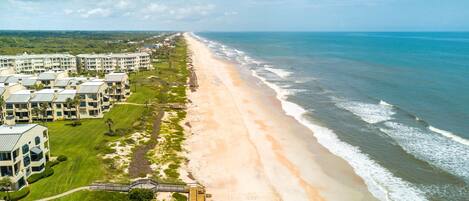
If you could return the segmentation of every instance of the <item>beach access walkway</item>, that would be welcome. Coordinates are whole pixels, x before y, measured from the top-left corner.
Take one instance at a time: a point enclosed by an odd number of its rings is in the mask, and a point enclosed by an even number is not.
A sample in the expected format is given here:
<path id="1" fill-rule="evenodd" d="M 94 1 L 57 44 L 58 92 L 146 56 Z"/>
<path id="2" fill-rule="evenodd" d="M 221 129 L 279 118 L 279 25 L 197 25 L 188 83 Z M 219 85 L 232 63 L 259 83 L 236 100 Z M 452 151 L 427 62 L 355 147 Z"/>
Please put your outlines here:
<path id="1" fill-rule="evenodd" d="M 149 189 L 156 193 L 160 192 L 183 193 L 189 195 L 189 201 L 205 201 L 205 191 L 203 187 L 197 184 L 187 184 L 165 183 L 161 183 L 154 181 L 150 179 L 139 179 L 129 184 L 115 183 L 94 183 L 88 186 L 85 186 L 73 189 L 57 195 L 37 200 L 40 201 L 48 201 L 60 198 L 79 191 L 86 190 L 106 191 L 123 192 L 128 192 L 134 189 Z"/>

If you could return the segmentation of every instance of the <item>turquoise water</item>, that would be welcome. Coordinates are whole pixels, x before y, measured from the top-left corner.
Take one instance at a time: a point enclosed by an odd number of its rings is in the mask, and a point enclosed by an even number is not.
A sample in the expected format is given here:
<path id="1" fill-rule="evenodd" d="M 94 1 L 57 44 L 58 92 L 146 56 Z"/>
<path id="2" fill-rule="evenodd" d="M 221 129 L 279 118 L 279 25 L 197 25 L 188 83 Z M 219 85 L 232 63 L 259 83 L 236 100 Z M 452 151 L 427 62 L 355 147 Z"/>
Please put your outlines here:
<path id="1" fill-rule="evenodd" d="M 274 89 L 284 104 L 283 109 L 313 131 L 319 142 L 333 153 L 345 159 L 365 181 L 370 191 L 380 200 L 469 200 L 469 33 L 195 33 L 219 56 L 239 63 L 241 68 L 248 68 L 257 76 Z"/>

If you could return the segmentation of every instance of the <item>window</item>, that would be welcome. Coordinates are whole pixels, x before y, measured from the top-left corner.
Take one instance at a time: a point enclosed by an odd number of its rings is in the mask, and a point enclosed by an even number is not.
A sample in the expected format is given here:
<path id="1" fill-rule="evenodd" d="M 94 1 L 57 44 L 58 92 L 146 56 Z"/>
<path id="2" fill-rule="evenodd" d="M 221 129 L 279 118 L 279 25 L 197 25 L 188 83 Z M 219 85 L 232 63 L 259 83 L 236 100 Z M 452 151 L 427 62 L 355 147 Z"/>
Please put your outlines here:
<path id="1" fill-rule="evenodd" d="M 86 107 L 86 102 L 80 102 L 80 107 Z"/>
<path id="2" fill-rule="evenodd" d="M 62 116 L 62 112 L 57 112 L 57 116 L 61 117 Z"/>
<path id="3" fill-rule="evenodd" d="M 11 159 L 11 153 L 9 152 L 0 152 L 0 160 L 3 161 L 10 161 Z"/>
<path id="4" fill-rule="evenodd" d="M 23 145 L 22 148 L 23 154 L 27 154 L 29 151 L 29 145 L 27 144 Z"/>
<path id="5" fill-rule="evenodd" d="M 25 167 L 29 166 L 29 165 L 31 161 L 30 157 L 29 156 L 28 154 L 26 157 L 25 155 L 23 159 L 24 163 L 23 161 Z"/>
<path id="6" fill-rule="evenodd" d="M 19 148 L 12 152 L 13 154 L 13 159 L 16 159 L 18 157 L 19 153 Z"/>
<path id="7" fill-rule="evenodd" d="M 40 144 L 40 138 L 41 137 L 37 136 L 35 138 L 35 144 L 38 145 Z"/>
<path id="8" fill-rule="evenodd" d="M 13 109 L 13 104 L 6 104 L 6 109 Z"/>
<path id="9" fill-rule="evenodd" d="M 62 108 L 62 104 L 56 104 L 56 108 L 58 108 L 58 109 Z"/>

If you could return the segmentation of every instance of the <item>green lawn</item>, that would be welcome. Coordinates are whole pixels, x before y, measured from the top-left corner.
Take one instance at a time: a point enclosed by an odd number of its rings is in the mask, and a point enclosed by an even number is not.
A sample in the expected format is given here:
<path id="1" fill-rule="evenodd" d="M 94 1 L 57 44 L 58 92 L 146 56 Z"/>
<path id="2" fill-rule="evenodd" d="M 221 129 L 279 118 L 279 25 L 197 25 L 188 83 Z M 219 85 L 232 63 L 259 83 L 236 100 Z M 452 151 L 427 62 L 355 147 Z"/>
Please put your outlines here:
<path id="1" fill-rule="evenodd" d="M 108 168 L 104 161 L 100 158 L 100 154 L 106 153 L 109 149 L 106 147 L 107 142 L 119 140 L 121 136 L 111 137 L 104 135 L 108 128 L 105 122 L 107 118 L 111 118 L 114 122 L 113 129 L 129 129 L 144 113 L 145 107 L 137 105 L 117 105 L 112 108 L 110 112 L 106 113 L 103 119 L 91 119 L 81 120 L 82 126 L 72 127 L 67 125 L 71 121 L 60 121 L 47 123 L 49 131 L 51 153 L 53 156 L 66 155 L 68 160 L 53 167 L 55 172 L 52 176 L 43 179 L 31 185 L 31 192 L 24 200 L 33 200 L 53 196 L 78 187 L 85 186 L 97 181 L 105 181 L 115 177 L 117 171 Z M 135 73 L 130 75 L 132 95 L 129 97 L 128 102 L 135 103 L 144 103 L 148 101 L 163 103 L 182 103 L 186 102 L 185 85 L 188 74 L 185 63 L 186 49 L 185 43 L 180 41 L 170 57 L 173 62 L 171 66 L 165 61 L 158 63 L 153 63 L 157 70 Z M 126 200 L 125 194 L 87 191 L 81 191 L 65 197 L 59 200 Z M 158 78 L 147 79 L 151 76 L 157 76 Z"/>
<path id="2" fill-rule="evenodd" d="M 58 155 L 62 154 L 67 156 L 68 160 L 54 167 L 55 174 L 50 177 L 41 180 L 31 185 L 31 193 L 28 195 L 27 200 L 34 200 L 40 198 L 52 196 L 77 187 L 88 185 L 94 181 L 106 179 L 110 176 L 98 154 L 104 152 L 103 148 L 98 149 L 97 145 L 102 144 L 107 140 L 110 141 L 118 138 L 116 137 L 109 137 L 104 135 L 108 128 L 104 122 L 107 118 L 112 118 L 114 122 L 114 129 L 131 127 L 132 123 L 138 119 L 143 111 L 144 107 L 131 105 L 116 105 L 110 112 L 106 113 L 104 119 L 96 119 L 82 120 L 82 126 L 73 127 L 66 125 L 69 121 L 60 121 L 47 123 L 49 130 L 50 145 L 52 155 Z"/>

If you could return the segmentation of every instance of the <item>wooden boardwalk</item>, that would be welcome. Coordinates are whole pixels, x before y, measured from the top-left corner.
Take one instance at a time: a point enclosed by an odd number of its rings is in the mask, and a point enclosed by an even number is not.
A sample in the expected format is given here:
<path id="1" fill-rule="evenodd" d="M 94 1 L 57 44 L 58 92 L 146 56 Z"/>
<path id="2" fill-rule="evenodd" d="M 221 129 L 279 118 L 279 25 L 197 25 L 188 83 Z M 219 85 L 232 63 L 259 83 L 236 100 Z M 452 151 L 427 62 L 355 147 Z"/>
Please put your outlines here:
<path id="1" fill-rule="evenodd" d="M 184 184 L 159 183 L 154 181 L 150 179 L 141 179 L 136 181 L 135 181 L 130 184 L 126 184 L 104 183 L 93 183 L 90 187 L 91 190 L 117 191 L 120 192 L 127 192 L 133 189 L 137 188 L 150 189 L 154 192 L 172 192 L 185 193 L 189 193 L 189 186 Z"/>
<path id="2" fill-rule="evenodd" d="M 154 181 L 150 179 L 141 179 L 133 182 L 129 184 L 109 183 L 94 183 L 88 186 L 81 187 L 69 190 L 69 191 L 53 196 L 45 198 L 40 199 L 39 201 L 45 201 L 54 200 L 82 190 L 92 190 L 107 191 L 124 192 L 128 192 L 133 189 L 151 189 L 154 193 L 161 192 L 171 192 L 184 193 L 189 194 L 189 201 L 205 201 L 205 192 L 204 188 L 197 184 L 191 184 L 187 185 L 185 184 L 163 183 L 159 183 Z"/>

